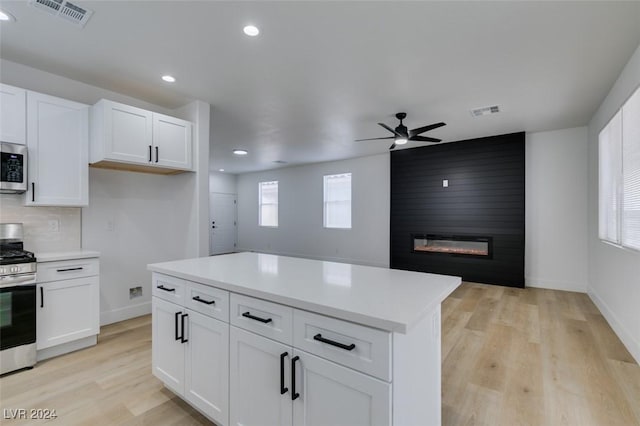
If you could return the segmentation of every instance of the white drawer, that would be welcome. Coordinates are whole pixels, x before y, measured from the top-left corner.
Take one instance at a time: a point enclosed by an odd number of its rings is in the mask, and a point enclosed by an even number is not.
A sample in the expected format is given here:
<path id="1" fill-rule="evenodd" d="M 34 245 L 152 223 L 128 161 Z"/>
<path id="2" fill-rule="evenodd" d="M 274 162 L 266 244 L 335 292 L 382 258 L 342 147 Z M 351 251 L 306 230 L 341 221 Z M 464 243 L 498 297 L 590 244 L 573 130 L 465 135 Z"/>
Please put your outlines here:
<path id="1" fill-rule="evenodd" d="M 343 365 L 387 381 L 391 381 L 391 333 L 381 330 L 295 309 L 294 314 L 294 346 L 315 355 L 328 359 Z"/>
<path id="2" fill-rule="evenodd" d="M 79 278 L 99 275 L 99 258 L 84 258 L 82 259 L 77 259 L 61 261 L 47 262 L 38 263 L 36 275 L 38 283 Z"/>
<path id="3" fill-rule="evenodd" d="M 157 273 L 152 273 L 152 295 L 179 305 L 184 307 L 184 295 L 185 293 L 186 281 L 181 279 Z"/>
<path id="4" fill-rule="evenodd" d="M 236 326 L 256 333 L 288 345 L 292 345 L 292 329 L 293 309 L 289 307 L 242 295 L 231 293 L 230 300 L 230 323 Z"/>
<path id="5" fill-rule="evenodd" d="M 228 323 L 229 321 L 229 292 L 227 291 L 188 281 L 187 282 L 185 297 L 185 307 Z"/>

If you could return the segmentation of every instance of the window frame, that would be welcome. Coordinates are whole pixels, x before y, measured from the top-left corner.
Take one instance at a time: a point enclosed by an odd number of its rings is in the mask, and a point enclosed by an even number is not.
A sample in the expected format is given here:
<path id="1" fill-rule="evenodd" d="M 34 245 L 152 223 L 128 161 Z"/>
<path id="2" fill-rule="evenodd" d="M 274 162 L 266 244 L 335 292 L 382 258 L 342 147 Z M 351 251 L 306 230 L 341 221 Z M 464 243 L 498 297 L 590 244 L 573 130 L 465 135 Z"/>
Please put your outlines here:
<path id="1" fill-rule="evenodd" d="M 338 173 L 326 175 L 323 176 L 323 228 L 326 229 L 347 230 L 351 230 L 353 226 L 353 176 L 352 172 L 344 172 L 342 173 Z M 348 176 L 349 180 L 349 184 L 348 199 L 340 200 L 327 200 L 328 190 L 328 184 L 331 178 L 337 178 L 343 176 Z M 348 226 L 330 226 L 328 223 L 328 207 L 333 204 L 343 202 L 348 201 L 348 211 L 349 215 L 348 222 Z"/>
<path id="2" fill-rule="evenodd" d="M 278 179 L 273 181 L 262 181 L 258 182 L 258 223 L 259 227 L 270 228 L 279 228 L 279 183 Z M 275 205 L 275 225 L 269 225 L 263 224 L 263 205 Z M 276 192 L 276 202 L 267 203 L 263 202 L 263 186 L 271 185 L 275 184 Z"/>
<path id="3" fill-rule="evenodd" d="M 640 245 L 636 247 L 625 242 L 625 236 L 632 228 L 625 227 L 627 208 L 626 210 L 625 198 L 635 198 L 639 196 L 635 191 L 625 193 L 625 159 L 624 154 L 627 144 L 636 143 L 640 144 L 640 137 L 637 141 L 635 138 L 626 141 L 625 134 L 630 131 L 625 126 L 625 108 L 632 100 L 640 103 L 640 86 L 638 86 L 616 111 L 611 118 L 602 128 L 598 135 L 598 239 L 604 243 L 620 248 L 638 253 L 640 252 Z M 610 239 L 607 231 L 606 220 L 602 214 L 607 210 L 605 203 L 611 199 L 606 197 L 603 188 L 605 179 L 614 182 L 612 192 L 615 205 L 611 210 L 614 216 L 615 224 L 615 240 Z M 604 147 L 603 134 L 618 136 L 618 140 L 612 142 L 608 138 L 609 148 L 610 157 L 606 157 L 602 154 L 608 147 Z M 614 158 L 605 164 L 609 165 L 615 163 L 607 175 L 604 169 L 605 159 Z M 640 157 L 637 164 L 633 163 L 633 170 L 640 168 Z M 618 132 L 614 132 L 610 129 L 617 125 L 619 126 Z M 640 134 L 640 130 L 636 129 L 634 135 Z M 633 187 L 634 191 L 640 189 Z"/>

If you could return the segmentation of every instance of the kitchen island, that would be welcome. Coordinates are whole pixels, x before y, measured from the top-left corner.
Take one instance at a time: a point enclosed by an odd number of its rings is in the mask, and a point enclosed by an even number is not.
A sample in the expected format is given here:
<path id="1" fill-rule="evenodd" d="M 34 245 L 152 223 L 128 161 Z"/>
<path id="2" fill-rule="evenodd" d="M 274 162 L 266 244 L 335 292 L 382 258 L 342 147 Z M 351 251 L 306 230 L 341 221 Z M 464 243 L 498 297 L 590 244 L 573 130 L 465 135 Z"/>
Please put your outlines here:
<path id="1" fill-rule="evenodd" d="M 153 373 L 182 398 L 218 424 L 245 425 L 440 425 L 441 414 L 440 304 L 462 281 L 457 277 L 254 253 L 238 253 L 226 255 L 153 264 L 147 267 L 153 272 Z"/>

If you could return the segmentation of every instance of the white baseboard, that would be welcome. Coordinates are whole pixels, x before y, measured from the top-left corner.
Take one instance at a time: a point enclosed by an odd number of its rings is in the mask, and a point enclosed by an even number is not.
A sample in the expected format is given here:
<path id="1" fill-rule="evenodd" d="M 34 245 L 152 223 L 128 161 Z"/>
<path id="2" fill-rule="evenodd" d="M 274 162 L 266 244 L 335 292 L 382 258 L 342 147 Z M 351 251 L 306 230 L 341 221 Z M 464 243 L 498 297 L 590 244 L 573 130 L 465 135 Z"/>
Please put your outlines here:
<path id="1" fill-rule="evenodd" d="M 100 317 L 100 325 L 102 326 L 122 321 L 151 313 L 151 302 L 150 301 L 139 304 L 128 306 L 123 308 L 113 309 L 115 310 L 101 312 Z"/>
<path id="2" fill-rule="evenodd" d="M 55 346 L 43 349 L 37 351 L 37 361 L 40 361 L 54 357 L 68 353 L 96 345 L 97 343 L 97 335 L 93 335 L 81 339 L 69 342 Z"/>
<path id="3" fill-rule="evenodd" d="M 594 292 L 592 288 L 589 288 L 587 293 L 591 299 L 598 308 L 616 334 L 636 361 L 640 364 L 640 342 L 634 338 L 634 337 L 619 320 L 615 314 L 603 300 Z"/>
<path id="4" fill-rule="evenodd" d="M 586 283 L 581 283 L 570 281 L 554 280 L 542 279 L 535 277 L 525 277 L 525 287 L 529 287 L 559 290 L 586 293 L 587 289 Z"/>

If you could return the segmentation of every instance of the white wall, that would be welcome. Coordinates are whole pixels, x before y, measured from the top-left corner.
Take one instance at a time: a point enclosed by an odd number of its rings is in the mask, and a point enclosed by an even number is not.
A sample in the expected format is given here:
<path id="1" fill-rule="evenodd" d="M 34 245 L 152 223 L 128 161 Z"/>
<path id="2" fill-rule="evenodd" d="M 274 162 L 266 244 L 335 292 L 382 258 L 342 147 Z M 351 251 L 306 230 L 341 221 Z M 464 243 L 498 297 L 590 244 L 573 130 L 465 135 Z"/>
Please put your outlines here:
<path id="1" fill-rule="evenodd" d="M 13 222 L 23 223 L 24 235 L 24 249 L 38 254 L 44 252 L 78 250 L 81 246 L 81 209 L 76 207 L 24 207 L 24 194 L 0 194 L 0 222 L 8 223 Z M 55 221 L 59 224 L 57 232 L 49 228 L 49 221 Z"/>
<path id="2" fill-rule="evenodd" d="M 614 330 L 637 361 L 640 362 L 640 253 L 615 247 L 598 240 L 598 133 L 640 84 L 640 45 L 625 67 L 609 93 L 589 123 L 589 196 L 588 200 L 589 224 L 589 294 Z"/>
<path id="3" fill-rule="evenodd" d="M 343 262 L 388 267 L 389 263 L 390 161 L 388 153 L 373 156 L 287 168 L 256 173 L 238 175 L 238 250 L 249 250 Z M 323 229 L 323 175 L 343 173 L 352 172 L 352 230 Z M 258 181 L 279 180 L 279 227 L 275 229 L 258 227 Z"/>
<path id="4" fill-rule="evenodd" d="M 237 194 L 237 176 L 233 174 L 218 172 L 211 171 L 209 175 L 209 192 L 216 193 Z"/>
<path id="5" fill-rule="evenodd" d="M 588 278 L 587 257 L 587 174 L 588 144 L 586 127 L 553 131 L 526 134 L 526 214 L 525 285 L 530 286 L 573 291 L 586 292 Z"/>
<path id="6" fill-rule="evenodd" d="M 196 173 L 187 173 L 171 176 L 161 176 L 120 171 L 89 169 L 89 206 L 82 209 L 81 220 L 61 223 L 62 240 L 74 239 L 76 247 L 46 245 L 47 250 L 65 250 L 79 247 L 99 251 L 101 255 L 100 295 L 101 299 L 101 325 L 114 322 L 150 312 L 151 289 L 150 274 L 146 269 L 147 263 L 208 255 L 208 179 L 210 107 L 206 102 L 194 101 L 177 110 L 169 110 L 137 99 L 5 60 L 0 60 L 1 82 L 91 105 L 104 98 L 182 118 L 194 122 L 194 145 Z M 59 211 L 40 207 L 6 209 L 3 197 L 2 214 L 15 211 L 20 215 L 30 212 L 40 218 Z M 143 297 L 129 300 L 129 287 L 143 286 Z M 79 218 L 81 209 L 75 209 Z M 39 228 L 43 219 L 38 219 Z"/>

